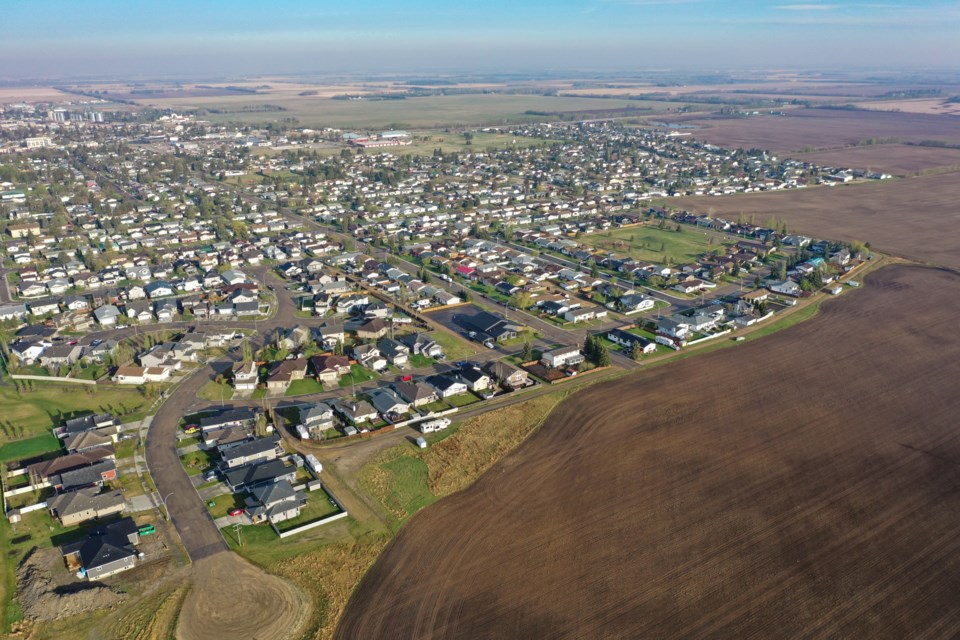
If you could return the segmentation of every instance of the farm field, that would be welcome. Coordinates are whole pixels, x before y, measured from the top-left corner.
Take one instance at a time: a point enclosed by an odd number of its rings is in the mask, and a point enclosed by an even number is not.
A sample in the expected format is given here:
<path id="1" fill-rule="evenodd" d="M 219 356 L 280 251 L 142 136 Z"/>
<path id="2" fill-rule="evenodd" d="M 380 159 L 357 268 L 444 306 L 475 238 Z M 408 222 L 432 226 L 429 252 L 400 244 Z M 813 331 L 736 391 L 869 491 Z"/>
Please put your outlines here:
<path id="1" fill-rule="evenodd" d="M 761 116 L 737 118 L 722 118 L 699 119 L 692 117 L 683 120 L 704 127 L 695 132 L 696 138 L 729 148 L 766 148 L 778 153 L 835 148 L 858 144 L 871 138 L 886 139 L 894 138 L 901 142 L 938 141 L 960 145 L 960 118 L 950 116 L 878 111 L 828 109 L 795 109 L 785 111 L 785 116 Z"/>
<path id="2" fill-rule="evenodd" d="M 960 149 L 943 148 L 897 144 L 882 144 L 850 147 L 805 153 L 791 154 L 796 159 L 810 162 L 823 166 L 841 167 L 885 172 L 899 176 L 912 175 L 925 170 L 960 167 Z"/>
<path id="3" fill-rule="evenodd" d="M 475 125 L 542 121 L 550 118 L 544 113 L 583 112 L 648 107 L 658 112 L 681 107 L 686 103 L 656 102 L 642 105 L 631 100 L 531 95 L 483 94 L 413 97 L 402 100 L 334 100 L 317 96 L 277 95 L 267 94 L 243 94 L 211 98 L 143 98 L 139 102 L 154 106 L 177 109 L 194 108 L 218 109 L 224 112 L 210 114 L 204 117 L 215 122 L 258 123 L 294 118 L 304 126 L 357 127 L 388 127 L 426 128 L 447 125 Z M 243 111 L 261 105 L 276 105 L 286 109 L 282 111 Z M 638 115 L 646 115 L 654 111 L 639 110 Z M 537 111 L 542 115 L 527 114 L 525 111 Z"/>
<path id="4" fill-rule="evenodd" d="M 662 263 L 669 259 L 676 265 L 693 261 L 703 253 L 722 246 L 721 241 L 712 235 L 708 236 L 685 224 L 678 233 L 671 226 L 664 229 L 648 226 L 637 226 L 611 230 L 582 236 L 579 240 L 583 243 L 601 250 L 624 254 L 637 260 Z"/>
<path id="5" fill-rule="evenodd" d="M 960 542 L 955 534 L 960 502 L 954 461 L 960 457 L 960 433 L 955 428 L 960 389 L 955 373 L 960 344 L 954 338 L 955 319 L 960 310 L 960 276 L 947 270 L 896 265 L 868 275 L 866 288 L 825 303 L 817 317 L 770 337 L 646 371 L 570 396 L 527 442 L 465 490 L 431 506 L 410 520 L 365 577 L 346 609 L 336 637 L 601 637 L 858 638 L 951 637 L 960 633 L 960 612 L 952 605 L 960 580 Z"/>
<path id="6" fill-rule="evenodd" d="M 741 212 L 747 216 L 754 214 L 759 221 L 771 216 L 786 220 L 790 229 L 802 233 L 841 240 L 870 242 L 878 250 L 911 258 L 923 262 L 929 261 L 960 269 L 960 260 L 955 233 L 944 231 L 954 229 L 960 222 L 960 209 L 956 206 L 960 195 L 960 174 L 953 172 L 864 184 L 716 197 L 693 197 L 672 199 L 670 205 L 736 219 Z"/>

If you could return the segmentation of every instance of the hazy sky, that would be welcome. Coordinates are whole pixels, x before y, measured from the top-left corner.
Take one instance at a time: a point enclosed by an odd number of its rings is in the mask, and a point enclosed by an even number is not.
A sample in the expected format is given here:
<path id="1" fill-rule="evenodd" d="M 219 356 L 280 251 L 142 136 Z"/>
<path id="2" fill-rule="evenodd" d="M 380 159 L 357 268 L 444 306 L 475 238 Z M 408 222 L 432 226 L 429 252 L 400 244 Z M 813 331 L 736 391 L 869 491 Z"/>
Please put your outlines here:
<path id="1" fill-rule="evenodd" d="M 5 0 L 0 8 L 4 29 L 0 44 L 0 78 L 58 75 L 204 75 L 293 72 L 408 72 L 456 70 L 507 71 L 588 69 L 597 70 L 744 67 L 867 67 L 887 69 L 960 66 L 960 0 L 778 2 L 761 0 L 426 0 L 404 2 L 384 0 L 272 0 Z"/>

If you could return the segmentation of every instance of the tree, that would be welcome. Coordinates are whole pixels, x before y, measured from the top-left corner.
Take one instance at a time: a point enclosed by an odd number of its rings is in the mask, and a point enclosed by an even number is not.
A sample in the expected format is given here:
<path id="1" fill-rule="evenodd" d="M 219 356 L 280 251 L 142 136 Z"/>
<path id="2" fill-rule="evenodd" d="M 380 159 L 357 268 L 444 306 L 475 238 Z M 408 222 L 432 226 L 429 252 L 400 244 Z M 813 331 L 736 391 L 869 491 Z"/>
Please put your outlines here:
<path id="1" fill-rule="evenodd" d="M 644 355 L 643 348 L 639 341 L 633 343 L 630 352 L 630 357 L 635 361 L 639 361 L 642 357 Z"/>
<path id="2" fill-rule="evenodd" d="M 596 346 L 596 356 L 595 361 L 598 367 L 603 367 L 611 366 L 611 359 L 607 346 L 598 340 Z"/>
<path id="3" fill-rule="evenodd" d="M 342 340 L 337 340 L 337 341 L 334 347 L 334 355 L 342 356 L 344 352 L 344 348 Z"/>
<path id="4" fill-rule="evenodd" d="M 597 354 L 597 340 L 595 336 L 591 335 L 587 335 L 584 346 L 583 351 L 585 357 L 590 360 L 594 360 Z"/>
<path id="5" fill-rule="evenodd" d="M 533 358 L 533 350 L 531 342 L 528 340 L 523 343 L 523 349 L 521 357 L 524 362 L 530 362 Z"/>

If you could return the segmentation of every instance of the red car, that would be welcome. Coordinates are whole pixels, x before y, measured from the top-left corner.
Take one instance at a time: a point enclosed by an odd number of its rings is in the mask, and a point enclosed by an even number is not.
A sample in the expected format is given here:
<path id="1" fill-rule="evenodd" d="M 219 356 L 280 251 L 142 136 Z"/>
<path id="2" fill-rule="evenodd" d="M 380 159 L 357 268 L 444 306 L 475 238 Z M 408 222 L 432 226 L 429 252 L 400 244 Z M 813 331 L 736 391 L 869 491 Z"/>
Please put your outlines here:
<path id="1" fill-rule="evenodd" d="M 233 516 L 237 516 L 241 515 L 245 513 L 245 509 L 241 508 L 234 508 L 234 509 L 229 510 L 228 515 Z"/>

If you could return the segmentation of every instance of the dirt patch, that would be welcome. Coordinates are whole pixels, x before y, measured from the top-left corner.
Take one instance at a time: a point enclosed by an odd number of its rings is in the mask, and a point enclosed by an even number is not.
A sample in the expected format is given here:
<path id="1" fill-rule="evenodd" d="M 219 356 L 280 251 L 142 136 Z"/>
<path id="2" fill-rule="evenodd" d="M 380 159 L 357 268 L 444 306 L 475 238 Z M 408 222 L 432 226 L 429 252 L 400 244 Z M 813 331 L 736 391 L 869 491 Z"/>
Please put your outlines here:
<path id="1" fill-rule="evenodd" d="M 896 266 L 868 275 L 866 288 L 825 303 L 819 317 L 765 339 L 645 371 L 574 395 L 560 405 L 535 435 L 466 490 L 433 505 L 408 522 L 361 583 L 346 610 L 336 637 L 741 638 L 864 638 L 955 637 L 960 631 L 955 595 L 960 585 L 960 541 L 955 534 L 960 508 L 960 437 L 955 418 L 960 408 L 960 344 L 954 334 L 960 308 L 960 274 L 943 270 Z"/>
<path id="2" fill-rule="evenodd" d="M 302 591 L 283 579 L 266 573 L 233 553 L 222 552 L 201 559 L 192 566 L 192 589 L 181 610 L 177 635 L 179 640 L 229 640 L 295 637 L 311 613 L 311 603 Z"/>
<path id="3" fill-rule="evenodd" d="M 120 604 L 127 598 L 124 594 L 101 583 L 83 581 L 57 585 L 52 576 L 52 566 L 59 563 L 57 550 L 34 550 L 23 561 L 17 570 L 18 597 L 26 619 L 39 622 L 44 621 L 57 620 Z"/>
<path id="4" fill-rule="evenodd" d="M 785 219 L 791 230 L 816 237 L 869 242 L 878 249 L 924 262 L 929 261 L 960 269 L 960 261 L 955 230 L 960 224 L 960 173 L 944 173 L 897 180 L 823 188 L 815 188 L 720 197 L 694 197 L 673 199 L 669 204 L 699 212 L 709 212 L 735 221 L 742 212 L 746 216 L 754 215 L 758 225 L 770 217 Z"/>
<path id="5" fill-rule="evenodd" d="M 895 138 L 902 142 L 918 142 L 924 140 L 934 140 L 955 144 L 960 143 L 960 116 L 857 110 L 819 109 L 798 109 L 785 111 L 783 116 L 760 116 L 736 118 L 687 119 L 704 127 L 694 132 L 695 137 L 728 148 L 763 148 L 782 153 L 802 151 L 807 148 L 827 149 L 853 145 L 872 138 L 882 139 Z"/>

